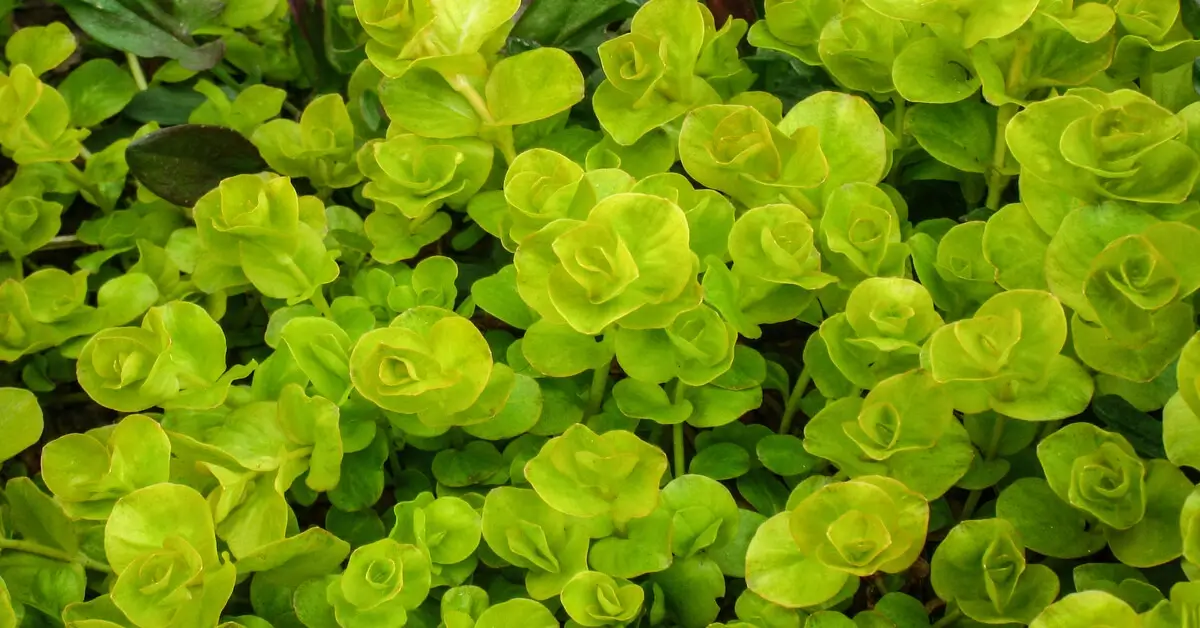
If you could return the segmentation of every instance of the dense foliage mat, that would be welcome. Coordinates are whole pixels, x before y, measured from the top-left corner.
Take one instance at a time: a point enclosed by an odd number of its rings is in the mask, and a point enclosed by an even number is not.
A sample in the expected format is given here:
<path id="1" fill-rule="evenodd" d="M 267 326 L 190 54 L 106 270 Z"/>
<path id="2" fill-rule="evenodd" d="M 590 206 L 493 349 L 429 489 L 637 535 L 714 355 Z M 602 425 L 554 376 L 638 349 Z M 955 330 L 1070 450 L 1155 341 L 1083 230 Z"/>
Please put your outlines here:
<path id="1" fill-rule="evenodd" d="M 1200 2 L 1181 0 L 538 0 L 31 0 L 0 2 L 0 182 L 0 628 L 551 628 L 560 627 L 915 628 L 979 626 L 1197 628 L 1200 618 L 1200 405 L 1200 101 L 1192 68 L 1200 52 Z"/>

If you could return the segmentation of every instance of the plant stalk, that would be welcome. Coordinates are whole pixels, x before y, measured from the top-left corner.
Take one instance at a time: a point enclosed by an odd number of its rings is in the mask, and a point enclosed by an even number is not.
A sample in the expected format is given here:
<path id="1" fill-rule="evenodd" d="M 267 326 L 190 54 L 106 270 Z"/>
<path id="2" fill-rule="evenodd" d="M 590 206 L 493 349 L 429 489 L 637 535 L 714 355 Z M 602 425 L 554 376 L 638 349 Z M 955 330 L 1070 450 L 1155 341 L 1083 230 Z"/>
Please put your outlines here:
<path id="1" fill-rule="evenodd" d="M 682 422 L 672 425 L 672 432 L 673 455 L 674 469 L 674 477 L 680 477 L 686 473 L 686 457 L 683 439 L 684 439 L 683 426 Z M 683 398 L 688 386 L 682 380 L 676 379 L 672 393 L 672 404 L 677 406 Z"/>
<path id="2" fill-rule="evenodd" d="M 310 299 L 310 301 L 323 317 L 327 319 L 333 320 L 334 316 L 331 310 L 330 306 L 323 293 L 322 289 L 319 286 L 313 293 Z"/>
<path id="3" fill-rule="evenodd" d="M 87 569 L 112 574 L 113 570 L 106 564 L 95 560 L 81 553 L 73 556 L 63 551 L 26 540 L 6 539 L 0 539 L 0 550 L 18 551 L 44 557 L 63 562 L 79 564 Z"/>
<path id="4" fill-rule="evenodd" d="M 957 607 L 946 612 L 931 628 L 943 628 L 951 625 L 961 617 L 962 617 L 962 613 Z"/>
<path id="5" fill-rule="evenodd" d="M 997 114 L 996 132 L 990 169 L 987 178 L 988 193 L 985 207 L 994 212 L 999 210 L 1003 194 L 1010 181 L 1011 177 L 1003 173 L 1007 155 L 1007 147 L 1005 133 L 1008 124 L 1017 113 L 1018 107 L 1014 102 L 1002 106 Z"/>
<path id="6" fill-rule="evenodd" d="M 803 396 L 811 380 L 811 376 L 806 366 L 801 372 L 792 391 L 787 400 L 778 431 L 779 434 L 788 434 L 791 430 L 794 417 L 799 408 Z"/>
<path id="7" fill-rule="evenodd" d="M 907 101 L 899 95 L 895 95 L 892 100 L 894 104 L 893 119 L 893 127 L 892 132 L 896 136 L 898 144 L 895 152 L 898 156 L 893 160 L 891 170 L 888 175 L 887 182 L 894 187 L 898 186 L 900 171 L 900 161 L 906 145 L 905 128 L 905 121 Z"/>
<path id="8" fill-rule="evenodd" d="M 998 414 L 987 449 L 984 453 L 984 459 L 989 462 L 993 460 L 997 455 L 1000 443 L 1002 439 L 1007 418 L 1006 416 Z M 983 489 L 976 489 L 970 493 L 960 513 L 959 520 L 964 521 L 970 518 L 978 504 L 983 493 Z"/>
<path id="9" fill-rule="evenodd" d="M 673 457 L 674 467 L 674 477 L 678 478 L 686 473 L 686 463 L 684 445 L 683 423 L 681 422 L 673 425 L 672 430 Z"/>
<path id="10" fill-rule="evenodd" d="M 585 421 L 592 416 L 596 415 L 601 409 L 607 388 L 611 367 L 611 362 L 604 363 L 604 365 L 593 370 L 593 375 L 589 391 L 588 402 L 583 419 Z"/>
<path id="11" fill-rule="evenodd" d="M 144 73 L 137 56 L 130 52 L 126 52 L 126 59 L 132 76 L 139 91 L 148 91 L 148 84 Z"/>

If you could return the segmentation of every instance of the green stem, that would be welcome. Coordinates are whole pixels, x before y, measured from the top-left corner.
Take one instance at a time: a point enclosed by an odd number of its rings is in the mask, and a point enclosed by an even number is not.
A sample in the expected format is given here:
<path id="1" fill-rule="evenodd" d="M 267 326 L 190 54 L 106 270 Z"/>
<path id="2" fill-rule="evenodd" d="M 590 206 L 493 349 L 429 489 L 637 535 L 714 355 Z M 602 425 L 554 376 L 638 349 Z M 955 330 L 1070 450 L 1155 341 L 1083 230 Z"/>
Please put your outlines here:
<path id="1" fill-rule="evenodd" d="M 672 426 L 673 457 L 674 467 L 674 476 L 677 478 L 683 476 L 686 472 L 686 463 L 684 447 L 683 423 L 677 423 Z"/>
<path id="2" fill-rule="evenodd" d="M 888 176 L 888 183 L 895 187 L 899 183 L 900 167 L 900 163 L 906 143 L 905 130 L 905 122 L 907 101 L 902 97 L 897 95 L 892 98 L 894 104 L 893 119 L 893 127 L 892 132 L 896 136 L 898 144 L 895 152 L 896 156 L 893 161 L 891 171 Z"/>
<path id="3" fill-rule="evenodd" d="M 998 452 L 999 446 L 1002 440 L 1007 417 L 998 413 L 993 429 L 990 441 L 984 455 L 984 459 L 989 462 L 995 459 Z M 977 489 L 970 492 L 960 514 L 959 520 L 964 521 L 970 518 L 978 504 L 983 493 L 983 489 Z"/>
<path id="4" fill-rule="evenodd" d="M 18 280 L 23 280 L 25 275 L 24 270 L 24 258 L 17 256 L 13 256 L 13 260 L 15 272 L 15 278 Z"/>
<path id="5" fill-rule="evenodd" d="M 680 477 L 686 473 L 686 457 L 684 447 L 683 423 L 676 423 L 672 427 L 673 461 L 674 461 L 675 477 Z M 677 405 L 682 400 L 688 387 L 682 380 L 676 379 L 672 393 L 672 404 Z"/>
<path id="6" fill-rule="evenodd" d="M 943 628 L 952 624 L 959 619 L 963 615 L 957 607 L 946 612 L 931 628 Z"/>
<path id="7" fill-rule="evenodd" d="M 607 388 L 611 367 L 611 363 L 605 363 L 604 365 L 593 370 L 593 375 L 589 391 L 588 404 L 583 419 L 585 420 L 597 414 L 601 408 Z"/>
<path id="8" fill-rule="evenodd" d="M 987 178 L 988 193 L 986 206 L 989 210 L 999 211 L 1003 193 L 1012 178 L 1003 174 L 1007 153 L 1007 147 L 1005 133 L 1008 124 L 1017 113 L 1018 107 L 1014 102 L 1002 106 L 997 114 L 996 132 L 990 169 Z"/>
<path id="9" fill-rule="evenodd" d="M 132 76 L 139 91 L 147 91 L 148 85 L 146 78 L 137 56 L 132 53 L 126 52 L 126 59 Z"/>
<path id="10" fill-rule="evenodd" d="M 310 298 L 310 302 L 314 305 L 321 315 L 326 318 L 332 320 L 334 317 L 328 302 L 325 297 L 321 288 L 315 290 Z"/>
<path id="11" fill-rule="evenodd" d="M 221 82 L 236 91 L 241 91 L 241 86 L 229 73 L 222 65 L 217 65 L 210 69 L 210 72 Z"/>
<path id="12" fill-rule="evenodd" d="M 112 569 L 106 564 L 92 559 L 81 553 L 73 555 L 63 551 L 26 540 L 0 539 L 0 550 L 18 551 L 41 556 L 63 562 L 79 564 L 85 568 L 106 573 L 113 573 Z"/>
<path id="13" fill-rule="evenodd" d="M 807 388 L 812 379 L 807 368 L 804 368 L 801 372 L 787 400 L 779 428 L 779 434 L 787 434 L 790 432 L 795 414 L 799 409 L 800 403 Z"/>
<path id="14" fill-rule="evenodd" d="M 1060 428 L 1063 422 L 1062 420 L 1055 420 L 1044 423 L 1037 437 L 1036 442 L 1040 442 L 1052 434 Z"/>
<path id="15" fill-rule="evenodd" d="M 93 184 L 89 180 L 85 174 L 74 165 L 70 163 L 64 163 L 65 171 L 67 178 L 81 190 L 87 193 L 95 203 L 99 203 L 102 196 L 98 188 Z M 106 209 L 104 213 L 110 213 Z"/>

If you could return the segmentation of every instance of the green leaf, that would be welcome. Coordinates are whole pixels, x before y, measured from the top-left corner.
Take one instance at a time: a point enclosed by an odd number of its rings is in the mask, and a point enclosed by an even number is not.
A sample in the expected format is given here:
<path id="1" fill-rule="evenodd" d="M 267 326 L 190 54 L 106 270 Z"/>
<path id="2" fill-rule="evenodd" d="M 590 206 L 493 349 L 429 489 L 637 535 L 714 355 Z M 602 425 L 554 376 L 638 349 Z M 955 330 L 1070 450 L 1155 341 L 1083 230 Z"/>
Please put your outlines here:
<path id="1" fill-rule="evenodd" d="M 11 65 L 25 64 L 30 67 L 35 75 L 40 75 L 59 66 L 75 52 L 77 44 L 74 36 L 66 25 L 57 21 L 44 26 L 31 26 L 18 29 L 8 40 L 5 45 L 5 55 Z"/>
<path id="2" fill-rule="evenodd" d="M 0 461 L 12 458 L 38 442 L 42 435 L 44 425 L 42 411 L 34 394 L 27 390 L 16 388 L 0 388 L 0 408 L 3 408 L 0 420 L 0 425 L 7 436 L 4 440 L 4 445 L 0 449 Z"/>
<path id="3" fill-rule="evenodd" d="M 689 464 L 689 472 L 694 474 L 703 475 L 718 480 L 730 480 L 743 475 L 750 470 L 750 454 L 742 447 L 734 443 L 717 443 L 701 449 L 692 459 Z"/>
<path id="4" fill-rule="evenodd" d="M 131 53 L 141 57 L 165 57 L 177 60 L 187 69 L 201 71 L 213 67 L 221 58 L 224 48 L 220 40 L 198 45 L 190 35 L 198 29 L 214 25 L 223 7 L 223 3 L 210 0 L 199 2 L 185 2 L 174 0 L 165 3 L 148 16 L 141 12 L 141 5 L 120 0 L 66 0 L 63 4 L 75 24 L 97 40 L 113 48 Z"/>
<path id="5" fill-rule="evenodd" d="M 489 123 L 497 125 L 510 125 L 523 124 L 550 117 L 569 108 L 583 99 L 584 93 L 583 77 L 570 54 L 555 48 L 540 48 L 501 60 L 491 71 L 485 89 L 488 108 L 494 118 Z"/>
<path id="6" fill-rule="evenodd" d="M 58 87 L 70 110 L 72 124 L 81 127 L 92 127 L 120 113 L 133 99 L 138 92 L 134 79 L 127 72 L 108 59 L 92 59 L 74 69 Z"/>
<path id="7" fill-rule="evenodd" d="M 255 147 L 240 134 L 229 129 L 204 125 L 181 125 L 152 132 L 133 141 L 126 150 L 126 158 L 132 174 L 152 192 L 177 205 L 191 206 L 225 179 L 236 175 L 257 173 L 265 170 L 266 166 Z"/>

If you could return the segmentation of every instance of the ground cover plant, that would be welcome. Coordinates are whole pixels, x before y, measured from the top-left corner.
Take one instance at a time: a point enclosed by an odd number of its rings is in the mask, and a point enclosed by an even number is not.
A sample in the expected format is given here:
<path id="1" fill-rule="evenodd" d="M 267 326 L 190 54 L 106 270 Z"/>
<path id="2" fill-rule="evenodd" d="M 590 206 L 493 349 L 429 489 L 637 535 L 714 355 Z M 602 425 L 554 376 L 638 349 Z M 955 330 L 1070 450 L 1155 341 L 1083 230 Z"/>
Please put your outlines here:
<path id="1" fill-rule="evenodd" d="M 1191 0 L 709 0 L 29 0 L 0 2 L 0 254 L 0 628 L 492 628 L 525 627 L 932 628 L 982 626 L 1195 628 L 1200 625 L 1200 354 L 1195 295 L 1200 286 L 1199 4 Z"/>

